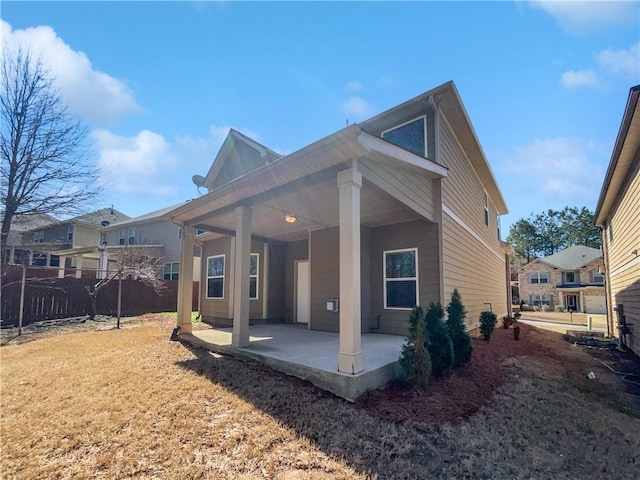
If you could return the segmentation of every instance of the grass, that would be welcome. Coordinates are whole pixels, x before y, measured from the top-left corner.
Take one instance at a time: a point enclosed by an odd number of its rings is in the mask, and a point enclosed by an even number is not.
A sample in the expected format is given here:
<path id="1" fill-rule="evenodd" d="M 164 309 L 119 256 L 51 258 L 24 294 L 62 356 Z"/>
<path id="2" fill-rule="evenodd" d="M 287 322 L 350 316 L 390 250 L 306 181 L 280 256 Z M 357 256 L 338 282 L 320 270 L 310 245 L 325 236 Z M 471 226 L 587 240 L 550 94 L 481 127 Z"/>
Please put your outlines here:
<path id="1" fill-rule="evenodd" d="M 530 478 L 637 478 L 637 454 L 640 449 L 640 421 L 609 402 L 599 401 L 608 386 L 585 388 L 583 379 L 572 381 L 573 373 L 558 367 L 552 370 L 545 363 L 525 357 L 507 358 L 508 380 L 479 412 L 459 424 L 427 424 L 410 421 L 389 421 L 369 414 L 362 406 L 346 403 L 303 382 L 274 373 L 256 363 L 245 363 L 168 341 L 175 320 L 155 314 L 133 328 L 52 335 L 26 343 L 1 347 L 1 477 L 9 479 L 54 478 L 181 478 L 245 479 L 470 478 L 503 479 Z"/>

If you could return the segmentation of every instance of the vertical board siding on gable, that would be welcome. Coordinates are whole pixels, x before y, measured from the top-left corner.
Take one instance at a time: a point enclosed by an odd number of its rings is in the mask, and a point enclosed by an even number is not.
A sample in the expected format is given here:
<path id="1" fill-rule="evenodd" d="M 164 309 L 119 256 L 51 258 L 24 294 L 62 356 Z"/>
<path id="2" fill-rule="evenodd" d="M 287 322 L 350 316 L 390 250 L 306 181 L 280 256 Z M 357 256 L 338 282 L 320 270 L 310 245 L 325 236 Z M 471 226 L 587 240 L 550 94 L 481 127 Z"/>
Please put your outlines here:
<path id="1" fill-rule="evenodd" d="M 263 158 L 258 152 L 241 141 L 234 140 L 236 150 L 231 150 L 227 152 L 227 158 L 216 179 L 213 186 L 217 188 L 253 170 L 266 163 L 266 158 Z"/>
<path id="2" fill-rule="evenodd" d="M 640 253 L 640 165 L 636 170 L 619 204 L 616 208 L 611 218 L 614 235 L 613 242 L 608 243 L 610 286 L 613 304 L 610 308 L 620 304 L 624 304 L 624 313 L 628 322 L 633 324 L 630 346 L 636 353 L 640 353 L 640 263 L 636 263 Z M 617 317 L 614 311 L 613 316 L 614 329 L 617 323 Z M 615 330 L 615 336 L 619 332 Z M 637 251 L 634 256 L 633 250 Z"/>
<path id="3" fill-rule="evenodd" d="M 446 206 L 486 242 L 495 247 L 497 252 L 500 252 L 500 246 L 497 237 L 497 212 L 489 197 L 489 226 L 484 224 L 484 189 L 472 166 L 454 134 L 447 122 L 443 120 L 440 131 L 441 147 L 440 151 L 442 163 L 449 168 L 448 176 L 442 180 L 443 204 Z"/>
<path id="4" fill-rule="evenodd" d="M 204 243 L 202 249 L 202 277 L 200 293 L 201 299 L 201 312 L 204 318 L 217 318 L 226 319 L 231 318 L 229 314 L 230 291 L 231 283 L 230 269 L 232 260 L 231 255 L 231 237 L 224 237 Z M 207 258 L 212 256 L 225 254 L 224 299 L 211 299 L 207 298 Z"/>
<path id="5" fill-rule="evenodd" d="M 359 168 L 364 178 L 381 188 L 384 188 L 397 199 L 399 195 L 406 204 L 429 220 L 434 221 L 434 215 L 433 183 L 431 178 L 404 170 L 379 163 L 362 159 L 359 163 Z"/>

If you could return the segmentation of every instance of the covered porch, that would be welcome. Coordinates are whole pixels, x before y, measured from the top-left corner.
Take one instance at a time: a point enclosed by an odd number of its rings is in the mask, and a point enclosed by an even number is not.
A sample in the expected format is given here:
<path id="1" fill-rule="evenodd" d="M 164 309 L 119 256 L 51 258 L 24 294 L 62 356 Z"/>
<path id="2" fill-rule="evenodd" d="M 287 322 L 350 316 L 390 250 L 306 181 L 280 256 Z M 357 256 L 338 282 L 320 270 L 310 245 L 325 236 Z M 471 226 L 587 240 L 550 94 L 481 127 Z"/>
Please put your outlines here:
<path id="1" fill-rule="evenodd" d="M 404 338 L 400 336 L 371 333 L 363 334 L 361 338 L 361 349 L 365 367 L 362 371 L 354 375 L 337 372 L 337 357 L 339 344 L 338 333 L 310 330 L 301 325 L 281 324 L 251 326 L 249 330 L 250 345 L 243 348 L 232 346 L 232 328 L 220 328 L 194 331 L 189 334 L 183 334 L 179 337 L 192 345 L 214 352 L 233 356 L 237 358 L 258 361 L 279 372 L 309 381 L 316 386 L 348 400 L 353 401 L 366 391 L 387 383 L 400 375 L 399 358 Z"/>

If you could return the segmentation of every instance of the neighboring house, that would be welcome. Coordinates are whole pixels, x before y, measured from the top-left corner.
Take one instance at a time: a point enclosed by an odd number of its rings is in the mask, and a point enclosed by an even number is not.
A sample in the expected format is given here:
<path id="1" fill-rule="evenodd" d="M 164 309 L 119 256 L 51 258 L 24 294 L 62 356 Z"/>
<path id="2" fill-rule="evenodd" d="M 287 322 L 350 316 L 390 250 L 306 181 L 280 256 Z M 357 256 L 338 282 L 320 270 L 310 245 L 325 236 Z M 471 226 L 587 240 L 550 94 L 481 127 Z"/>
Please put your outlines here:
<path id="1" fill-rule="evenodd" d="M 602 237 L 604 249 L 604 259 L 607 282 L 608 311 L 609 319 L 608 325 L 609 333 L 615 336 L 624 333 L 624 338 L 630 348 L 640 355 L 640 338 L 637 332 L 640 328 L 640 102 L 640 85 L 631 88 L 627 104 L 595 212 L 595 224 L 602 228 Z"/>
<path id="2" fill-rule="evenodd" d="M 114 253 L 123 248 L 136 248 L 145 250 L 151 256 L 161 259 L 161 265 L 158 275 L 165 280 L 178 280 L 179 274 L 180 253 L 181 249 L 180 228 L 169 220 L 171 211 L 184 204 L 181 203 L 146 214 L 111 224 L 100 230 L 100 247 L 106 247 L 107 252 Z M 200 259 L 199 248 L 195 249 L 193 261 L 193 267 L 195 272 L 193 280 L 199 282 Z"/>
<path id="3" fill-rule="evenodd" d="M 573 246 L 547 257 L 534 260 L 520 268 L 518 281 L 520 298 L 533 307 L 547 305 L 552 309 L 557 305 L 561 305 L 568 311 L 599 314 L 606 314 L 606 307 L 604 287 L 604 276 L 601 272 L 603 262 L 602 253 L 599 249 L 583 246 Z"/>
<path id="4" fill-rule="evenodd" d="M 467 327 L 475 330 L 481 311 L 491 308 L 498 315 L 508 314 L 508 247 L 499 240 L 499 217 L 508 211 L 453 81 L 447 83 L 359 124 L 353 124 L 281 158 L 258 143 L 232 130 L 203 183 L 211 191 L 173 211 L 172 220 L 183 226 L 182 259 L 191 258 L 195 241 L 202 246 L 201 314 L 207 322 L 233 326 L 232 346 L 241 347 L 249 345 L 249 322 L 279 322 L 303 324 L 310 329 L 339 332 L 338 371 L 354 375 L 364 370 L 360 344 L 362 331 L 406 335 L 410 309 L 415 305 L 428 306 L 430 302 L 447 303 L 454 288 L 459 290 L 468 312 Z M 191 331 L 190 302 L 178 295 L 178 325 L 183 334 Z M 181 292 L 190 292 L 190 262 L 181 261 Z M 196 239 L 196 228 L 208 231 Z"/>
<path id="5" fill-rule="evenodd" d="M 32 237 L 27 235 L 28 239 L 23 239 L 24 234 L 33 230 L 40 230 L 50 225 L 57 224 L 58 220 L 49 215 L 41 213 L 15 215 L 12 219 L 5 252 L 2 258 L 2 263 L 17 264 L 29 264 L 30 258 L 30 251 L 23 248 L 23 243 L 32 243 Z"/>
<path id="6" fill-rule="evenodd" d="M 23 233 L 21 249 L 28 252 L 28 265 L 59 267 L 75 267 L 79 273 L 84 268 L 95 268 L 96 264 L 92 261 L 83 265 L 81 257 L 74 257 L 68 253 L 76 249 L 90 247 L 96 248 L 99 243 L 99 229 L 105 224 L 129 218 L 128 216 L 112 208 L 105 208 L 66 220 L 57 221 L 40 226 L 33 227 Z"/>

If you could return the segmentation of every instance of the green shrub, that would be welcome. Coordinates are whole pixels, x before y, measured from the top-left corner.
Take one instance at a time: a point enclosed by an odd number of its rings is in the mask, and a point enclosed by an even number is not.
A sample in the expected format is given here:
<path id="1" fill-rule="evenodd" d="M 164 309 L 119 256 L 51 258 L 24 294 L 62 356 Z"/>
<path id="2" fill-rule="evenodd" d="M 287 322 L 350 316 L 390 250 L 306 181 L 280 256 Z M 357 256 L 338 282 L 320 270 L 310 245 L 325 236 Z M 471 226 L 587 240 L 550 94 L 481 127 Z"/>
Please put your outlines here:
<path id="1" fill-rule="evenodd" d="M 496 325 L 497 321 L 497 317 L 495 313 L 488 311 L 482 311 L 480 317 L 480 332 L 485 340 L 490 340 L 493 331 Z"/>
<path id="2" fill-rule="evenodd" d="M 453 345 L 450 337 L 448 328 L 444 322 L 444 310 L 441 304 L 431 302 L 425 316 L 426 344 L 431 360 L 432 370 L 432 375 L 439 377 L 446 375 L 453 365 L 454 357 Z"/>
<path id="3" fill-rule="evenodd" d="M 534 305 L 533 307 L 533 311 L 539 312 L 541 309 L 542 308 L 538 305 Z"/>
<path id="4" fill-rule="evenodd" d="M 432 372 L 431 360 L 426 345 L 426 335 L 424 310 L 419 306 L 413 308 L 409 321 L 409 333 L 405 343 L 402 348 L 400 360 L 404 381 L 418 387 L 427 385 Z"/>
<path id="5" fill-rule="evenodd" d="M 523 303 L 521 306 L 521 311 L 530 311 L 532 310 L 530 306 L 526 303 Z"/>
<path id="6" fill-rule="evenodd" d="M 473 345 L 472 340 L 466 330 L 464 321 L 466 317 L 467 312 L 462 302 L 461 297 L 457 289 L 453 290 L 450 303 L 446 307 L 448 317 L 446 323 L 451 341 L 453 346 L 454 358 L 454 367 L 458 367 L 463 365 L 471 360 Z"/>
<path id="7" fill-rule="evenodd" d="M 562 305 L 556 305 L 554 308 L 555 312 L 563 312 L 565 311 L 565 307 Z"/>
<path id="8" fill-rule="evenodd" d="M 545 304 L 541 306 L 541 311 L 546 312 L 547 312 L 551 311 L 551 307 L 550 306 Z"/>

